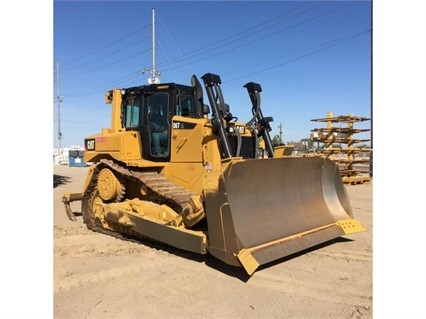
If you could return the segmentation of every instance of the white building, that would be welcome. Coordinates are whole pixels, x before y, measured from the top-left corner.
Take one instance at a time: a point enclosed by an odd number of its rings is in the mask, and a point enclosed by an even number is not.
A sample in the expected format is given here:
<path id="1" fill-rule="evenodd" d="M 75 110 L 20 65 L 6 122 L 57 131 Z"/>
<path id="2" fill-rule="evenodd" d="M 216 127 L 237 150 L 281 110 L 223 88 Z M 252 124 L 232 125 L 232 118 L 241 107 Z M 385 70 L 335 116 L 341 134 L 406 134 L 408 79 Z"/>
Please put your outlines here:
<path id="1" fill-rule="evenodd" d="M 84 150 L 84 147 L 83 147 L 79 145 L 71 145 L 70 147 L 58 148 L 53 148 L 53 164 L 56 165 L 68 165 L 69 163 L 69 151 L 72 150 Z"/>

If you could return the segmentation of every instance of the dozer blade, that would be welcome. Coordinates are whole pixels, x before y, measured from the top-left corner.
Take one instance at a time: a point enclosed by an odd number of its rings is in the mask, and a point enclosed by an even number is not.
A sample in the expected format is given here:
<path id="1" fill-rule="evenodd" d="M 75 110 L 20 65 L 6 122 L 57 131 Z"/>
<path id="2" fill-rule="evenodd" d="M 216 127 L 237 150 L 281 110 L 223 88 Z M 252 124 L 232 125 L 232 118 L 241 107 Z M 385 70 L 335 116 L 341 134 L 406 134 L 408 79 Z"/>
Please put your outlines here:
<path id="1" fill-rule="evenodd" d="M 206 179 L 205 195 L 209 232 L 209 252 L 214 256 L 231 265 L 243 266 L 250 276 L 259 266 L 349 233 L 366 231 L 353 217 L 347 194 L 341 179 L 337 165 L 329 159 L 317 157 L 306 157 L 304 158 L 283 158 L 237 161 L 231 162 L 221 176 L 212 176 Z"/>

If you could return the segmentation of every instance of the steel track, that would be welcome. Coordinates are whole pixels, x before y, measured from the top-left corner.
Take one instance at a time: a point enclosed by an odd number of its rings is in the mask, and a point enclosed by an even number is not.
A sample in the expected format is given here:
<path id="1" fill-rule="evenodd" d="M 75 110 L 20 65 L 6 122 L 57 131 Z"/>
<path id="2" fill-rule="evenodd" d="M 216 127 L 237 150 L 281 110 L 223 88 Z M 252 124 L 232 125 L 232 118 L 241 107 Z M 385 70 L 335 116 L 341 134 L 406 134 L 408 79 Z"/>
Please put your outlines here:
<path id="1" fill-rule="evenodd" d="M 84 222 L 90 230 L 124 240 L 135 242 L 140 242 L 136 239 L 136 234 L 124 227 L 118 224 L 113 225 L 116 231 L 107 230 L 103 228 L 96 222 L 93 210 L 93 199 L 98 195 L 97 184 L 99 173 L 103 168 L 108 168 L 115 173 L 118 179 L 130 183 L 137 183 L 148 190 L 147 194 L 148 198 L 143 200 L 148 200 L 160 205 L 167 205 L 180 214 L 184 205 L 188 203 L 191 198 L 194 194 L 180 187 L 172 182 L 164 176 L 155 171 L 139 171 L 135 169 L 126 168 L 110 160 L 102 160 L 96 164 L 90 181 L 83 195 L 82 202 L 82 216 Z M 119 199 L 123 200 L 127 197 L 122 195 Z"/>

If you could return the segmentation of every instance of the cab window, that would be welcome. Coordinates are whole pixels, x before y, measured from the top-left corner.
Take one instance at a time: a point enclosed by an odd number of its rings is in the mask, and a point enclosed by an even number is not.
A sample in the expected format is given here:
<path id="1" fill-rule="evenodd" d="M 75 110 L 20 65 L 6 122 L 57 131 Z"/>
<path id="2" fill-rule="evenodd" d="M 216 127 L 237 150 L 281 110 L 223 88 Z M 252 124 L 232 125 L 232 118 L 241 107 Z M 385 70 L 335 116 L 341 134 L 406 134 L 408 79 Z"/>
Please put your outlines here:
<path id="1" fill-rule="evenodd" d="M 127 99 L 125 103 L 126 103 L 124 110 L 123 118 L 124 120 L 124 127 L 127 128 L 134 128 L 139 126 L 140 122 L 140 99 L 138 98 L 130 98 L 132 99 Z"/>
<path id="2" fill-rule="evenodd" d="M 193 96 L 184 94 L 177 94 L 176 97 L 176 110 L 175 115 L 191 117 L 195 117 L 195 105 Z"/>

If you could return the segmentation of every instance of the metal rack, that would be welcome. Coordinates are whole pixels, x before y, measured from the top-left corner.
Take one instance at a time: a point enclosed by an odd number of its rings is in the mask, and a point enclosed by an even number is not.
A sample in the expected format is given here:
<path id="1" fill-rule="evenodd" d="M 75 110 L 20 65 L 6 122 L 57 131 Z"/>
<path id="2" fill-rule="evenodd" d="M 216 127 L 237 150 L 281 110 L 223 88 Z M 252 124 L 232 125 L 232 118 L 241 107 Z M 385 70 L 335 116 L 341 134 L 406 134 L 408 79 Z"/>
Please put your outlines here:
<path id="1" fill-rule="evenodd" d="M 355 144 L 370 141 L 370 139 L 358 139 L 353 137 L 358 133 L 371 131 L 368 129 L 354 128 L 354 123 L 371 120 L 365 117 L 355 116 L 352 114 L 333 117 L 332 112 L 328 112 L 326 118 L 311 119 L 311 121 L 326 123 L 326 128 L 316 128 L 311 131 L 310 140 L 316 142 L 324 144 L 322 148 L 318 148 L 317 152 L 337 163 L 339 167 L 343 182 L 351 184 L 358 184 L 371 181 L 370 172 L 370 156 L 372 149 L 355 147 Z M 360 157 L 355 155 L 368 153 L 369 157 Z M 335 126 L 335 123 L 346 124 L 346 128 L 339 125 L 339 127 Z M 337 143 L 340 147 L 335 147 Z M 365 167 L 367 165 L 367 171 Z"/>

